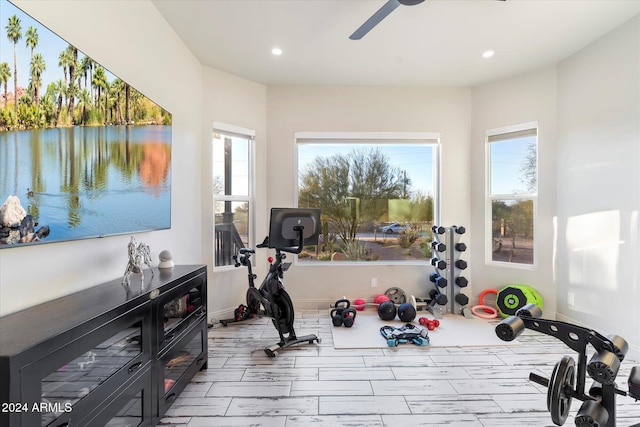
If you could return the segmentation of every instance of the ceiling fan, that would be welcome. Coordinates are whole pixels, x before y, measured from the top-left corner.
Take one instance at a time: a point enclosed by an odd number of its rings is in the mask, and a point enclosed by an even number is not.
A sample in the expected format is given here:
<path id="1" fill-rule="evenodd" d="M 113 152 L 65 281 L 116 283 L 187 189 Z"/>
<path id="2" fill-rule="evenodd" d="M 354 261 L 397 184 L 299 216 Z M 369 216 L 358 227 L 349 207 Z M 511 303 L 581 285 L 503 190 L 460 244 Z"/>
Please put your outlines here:
<path id="1" fill-rule="evenodd" d="M 388 0 L 385 4 L 357 29 L 349 38 L 352 40 L 359 40 L 399 6 L 401 5 L 410 6 L 416 5 L 425 1 L 423 0 Z"/>
<path id="2" fill-rule="evenodd" d="M 424 2 L 424 0 L 389 0 L 355 31 L 349 38 L 352 40 L 359 40 L 364 36 L 400 5 L 409 6 L 413 6 Z"/>

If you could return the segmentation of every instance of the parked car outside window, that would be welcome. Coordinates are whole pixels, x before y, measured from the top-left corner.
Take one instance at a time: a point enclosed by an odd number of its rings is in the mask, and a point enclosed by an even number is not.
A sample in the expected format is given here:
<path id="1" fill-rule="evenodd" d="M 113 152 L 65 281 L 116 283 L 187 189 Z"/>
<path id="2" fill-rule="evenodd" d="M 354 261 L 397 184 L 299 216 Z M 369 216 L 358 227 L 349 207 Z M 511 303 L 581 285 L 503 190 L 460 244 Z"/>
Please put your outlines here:
<path id="1" fill-rule="evenodd" d="M 387 234 L 398 233 L 404 232 L 405 231 L 409 228 L 408 225 L 403 225 L 397 222 L 395 222 L 388 225 L 381 227 L 381 231 Z"/>

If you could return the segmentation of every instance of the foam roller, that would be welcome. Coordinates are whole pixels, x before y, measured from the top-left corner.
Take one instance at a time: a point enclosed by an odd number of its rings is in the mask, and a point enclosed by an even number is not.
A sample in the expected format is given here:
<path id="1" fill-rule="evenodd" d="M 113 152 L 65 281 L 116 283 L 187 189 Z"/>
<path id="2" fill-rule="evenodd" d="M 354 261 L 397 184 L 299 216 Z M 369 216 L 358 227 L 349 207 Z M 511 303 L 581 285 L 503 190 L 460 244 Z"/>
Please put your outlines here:
<path id="1" fill-rule="evenodd" d="M 521 308 L 516 312 L 516 316 L 522 316 L 540 318 L 542 315 L 542 311 L 540 307 L 535 304 L 531 303 L 530 303 Z"/>
<path id="2" fill-rule="evenodd" d="M 599 382 L 604 385 L 610 385 L 614 384 L 620 365 L 620 361 L 614 353 L 607 351 L 601 351 L 594 354 L 587 365 L 587 372 L 592 379 Z"/>
<path id="3" fill-rule="evenodd" d="M 606 337 L 613 343 L 614 347 L 614 352 L 620 361 L 622 361 L 628 352 L 629 346 L 625 339 L 617 335 L 610 335 Z"/>
<path id="4" fill-rule="evenodd" d="M 606 427 L 609 419 L 609 414 L 605 407 L 597 401 L 587 400 L 581 406 L 575 418 L 575 425 L 578 427 Z"/>
<path id="5" fill-rule="evenodd" d="M 525 327 L 524 321 L 520 317 L 514 316 L 510 316 L 502 321 L 496 326 L 495 330 L 496 334 L 501 340 L 506 341 L 512 341 L 517 337 L 524 331 Z"/>

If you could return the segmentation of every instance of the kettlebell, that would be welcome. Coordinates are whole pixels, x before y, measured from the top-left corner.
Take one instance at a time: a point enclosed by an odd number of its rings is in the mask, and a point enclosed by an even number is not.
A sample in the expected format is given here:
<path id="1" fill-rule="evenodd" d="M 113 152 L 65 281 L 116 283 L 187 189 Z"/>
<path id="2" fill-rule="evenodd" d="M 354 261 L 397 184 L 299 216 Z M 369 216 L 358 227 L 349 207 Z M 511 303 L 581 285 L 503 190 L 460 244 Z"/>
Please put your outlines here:
<path id="1" fill-rule="evenodd" d="M 333 308 L 330 313 L 331 320 L 334 326 L 342 326 L 344 322 L 343 321 L 343 312 L 350 308 L 350 303 L 348 299 L 341 299 L 336 301 Z"/>
<path id="2" fill-rule="evenodd" d="M 345 327 L 349 328 L 352 327 L 355 321 L 356 315 L 356 310 L 353 308 L 347 308 L 343 310 L 342 315 L 342 323 Z"/>

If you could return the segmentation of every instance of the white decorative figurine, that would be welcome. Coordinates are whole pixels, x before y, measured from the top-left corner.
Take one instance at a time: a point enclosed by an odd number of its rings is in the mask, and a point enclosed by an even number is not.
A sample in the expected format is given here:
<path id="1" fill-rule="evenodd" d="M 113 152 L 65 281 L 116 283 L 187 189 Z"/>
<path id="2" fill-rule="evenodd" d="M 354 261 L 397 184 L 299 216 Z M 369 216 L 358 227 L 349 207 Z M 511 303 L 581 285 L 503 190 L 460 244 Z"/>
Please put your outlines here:
<path id="1" fill-rule="evenodd" d="M 123 280 L 123 285 L 129 285 L 129 277 L 132 273 L 141 274 L 141 288 L 144 287 L 144 270 L 143 272 L 144 264 L 151 268 L 151 263 L 150 250 L 149 246 L 142 242 L 136 245 L 136 239 L 132 236 L 129 244 L 128 245 L 128 255 L 129 259 Z M 151 269 L 152 277 L 154 276 L 154 271 Z"/>
<path id="2" fill-rule="evenodd" d="M 164 250 L 160 252 L 159 257 L 160 263 L 159 261 L 158 268 L 163 269 L 169 269 L 174 267 L 173 258 L 173 257 L 172 253 L 168 250 Z"/>

